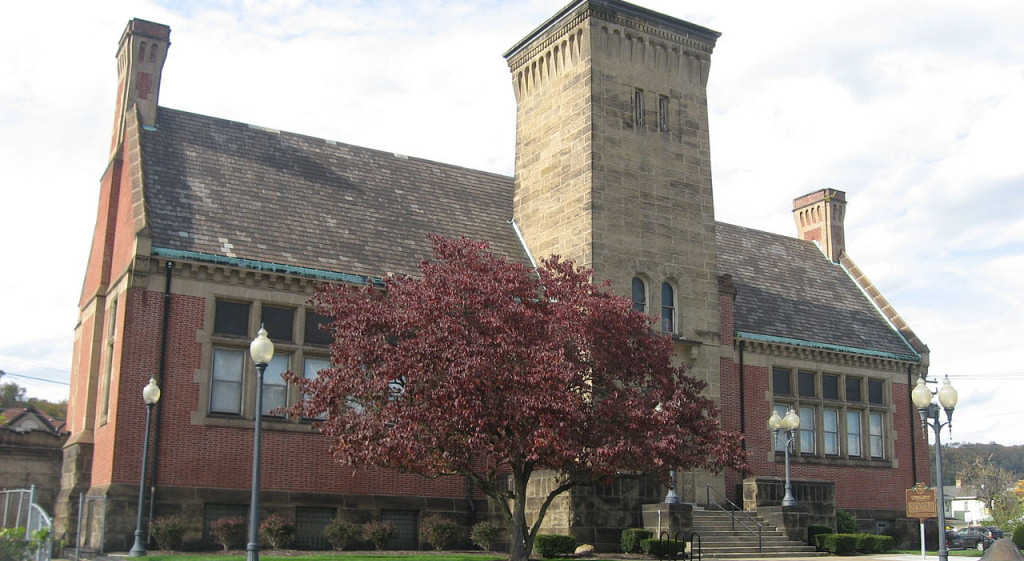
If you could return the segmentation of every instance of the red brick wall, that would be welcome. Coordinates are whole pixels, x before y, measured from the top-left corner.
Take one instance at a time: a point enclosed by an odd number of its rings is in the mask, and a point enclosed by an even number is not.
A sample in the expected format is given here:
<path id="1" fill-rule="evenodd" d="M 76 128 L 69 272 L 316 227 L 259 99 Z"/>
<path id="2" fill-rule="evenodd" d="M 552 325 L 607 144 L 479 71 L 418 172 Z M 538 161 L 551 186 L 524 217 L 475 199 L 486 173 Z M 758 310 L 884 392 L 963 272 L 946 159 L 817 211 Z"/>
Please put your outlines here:
<path id="1" fill-rule="evenodd" d="M 905 398 L 909 390 L 906 384 L 894 382 L 892 388 L 893 431 L 888 434 L 893 446 L 893 461 L 899 463 L 896 468 L 806 464 L 795 458 L 791 465 L 791 478 L 798 479 L 833 481 L 835 485 L 837 507 L 849 509 L 880 509 L 903 510 L 905 506 L 904 490 L 913 486 L 914 478 L 911 444 L 917 442 L 917 479 L 927 476 L 929 468 L 927 448 L 922 445 L 920 429 L 908 435 L 910 409 Z M 744 367 L 746 403 L 747 448 L 750 452 L 748 475 L 785 477 L 783 461 L 769 461 L 768 454 L 773 448 L 772 436 L 764 424 L 771 414 L 770 403 L 763 398 L 769 390 L 770 369 L 748 365 Z M 727 484 L 732 485 L 740 479 L 739 474 L 731 471 L 727 476 Z M 726 372 L 727 362 L 723 366 L 723 381 L 733 373 Z"/>
<path id="2" fill-rule="evenodd" d="M 241 429 L 191 424 L 192 413 L 199 407 L 201 386 L 194 379 L 201 362 L 203 349 L 196 339 L 196 331 L 203 327 L 205 300 L 194 296 L 172 295 L 168 339 L 168 359 L 166 376 L 161 382 L 160 418 L 162 434 L 159 448 L 158 485 L 185 487 L 244 489 L 250 487 L 253 437 L 252 428 Z M 93 484 L 137 482 L 140 474 L 142 441 L 145 413 L 141 392 L 150 377 L 158 373 L 162 323 L 163 293 L 131 288 L 124 299 L 124 335 L 116 397 L 112 391 L 112 421 L 97 432 Z M 316 434 L 274 430 L 264 423 L 262 450 L 261 487 L 268 491 L 302 491 L 424 496 L 460 498 L 465 496 L 465 481 L 461 478 L 430 479 L 375 469 L 356 469 L 339 465 L 330 458 L 328 440 Z"/>

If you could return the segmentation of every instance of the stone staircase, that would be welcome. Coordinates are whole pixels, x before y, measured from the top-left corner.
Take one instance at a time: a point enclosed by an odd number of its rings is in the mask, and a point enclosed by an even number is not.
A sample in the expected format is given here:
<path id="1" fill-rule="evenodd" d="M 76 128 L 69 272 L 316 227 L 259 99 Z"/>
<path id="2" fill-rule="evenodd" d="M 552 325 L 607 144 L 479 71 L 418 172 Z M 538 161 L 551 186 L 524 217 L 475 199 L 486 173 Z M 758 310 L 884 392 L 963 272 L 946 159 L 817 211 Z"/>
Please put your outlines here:
<path id="1" fill-rule="evenodd" d="M 773 558 L 787 558 L 817 557 L 825 554 L 816 551 L 814 547 L 798 542 L 789 540 L 782 531 L 768 525 L 753 513 L 747 512 L 736 513 L 735 526 L 729 512 L 696 509 L 692 512 L 693 518 L 693 531 L 700 535 L 701 557 L 709 559 Z M 761 549 L 759 546 L 756 526 L 751 519 L 761 524 Z M 692 546 L 694 555 L 696 555 L 697 543 L 696 538 Z M 749 531 L 741 525 L 741 521 L 754 531 Z"/>

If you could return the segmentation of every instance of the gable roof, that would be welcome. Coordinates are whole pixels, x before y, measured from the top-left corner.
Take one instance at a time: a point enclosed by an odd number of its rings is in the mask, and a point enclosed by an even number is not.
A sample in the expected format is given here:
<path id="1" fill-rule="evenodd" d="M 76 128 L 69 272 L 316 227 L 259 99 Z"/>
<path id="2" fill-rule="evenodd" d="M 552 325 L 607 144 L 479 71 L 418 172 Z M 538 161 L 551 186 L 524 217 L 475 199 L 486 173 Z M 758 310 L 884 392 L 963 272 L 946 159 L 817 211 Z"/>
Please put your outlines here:
<path id="1" fill-rule="evenodd" d="M 388 273 L 416 275 L 419 262 L 432 256 L 427 234 L 487 240 L 496 255 L 528 263 L 529 259 L 511 224 L 514 182 L 511 177 L 160 107 L 156 127 L 140 130 L 146 219 L 154 255 L 207 259 L 247 266 L 283 266 L 305 273 L 321 272 L 375 279 Z M 734 313 L 735 329 L 743 336 L 913 360 L 920 358 L 871 303 L 842 267 L 829 262 L 812 242 L 718 222 L 716 226 L 719 274 L 731 274 L 737 291 Z"/>
<path id="2" fill-rule="evenodd" d="M 719 274 L 732 274 L 736 292 L 734 314 L 735 330 L 742 336 L 869 354 L 918 362 L 921 358 L 882 315 L 843 268 L 827 259 L 813 242 L 719 222 L 716 226 Z"/>
<path id="3" fill-rule="evenodd" d="M 181 252 L 377 278 L 388 273 L 416 274 L 418 264 L 432 254 L 427 234 L 487 240 L 497 255 L 527 262 L 526 254 L 511 224 L 513 187 L 510 177 L 160 107 L 156 127 L 140 130 L 147 222 L 155 254 Z"/>
<path id="4" fill-rule="evenodd" d="M 18 434 L 40 431 L 58 436 L 63 431 L 66 424 L 64 420 L 56 419 L 44 413 L 32 405 L 28 405 L 24 407 L 14 407 L 0 410 L 6 420 L 0 427 Z"/>

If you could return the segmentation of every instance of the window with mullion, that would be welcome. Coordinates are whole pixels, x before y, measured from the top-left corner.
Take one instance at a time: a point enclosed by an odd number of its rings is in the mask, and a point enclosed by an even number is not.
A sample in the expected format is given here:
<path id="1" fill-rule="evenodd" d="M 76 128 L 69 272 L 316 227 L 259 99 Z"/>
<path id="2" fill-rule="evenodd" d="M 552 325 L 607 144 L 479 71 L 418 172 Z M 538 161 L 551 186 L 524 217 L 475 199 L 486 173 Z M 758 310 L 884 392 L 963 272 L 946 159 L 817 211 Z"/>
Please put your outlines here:
<path id="1" fill-rule="evenodd" d="M 773 438 L 775 439 L 775 452 L 783 452 L 785 449 L 787 436 L 785 430 L 781 430 L 777 431 L 772 431 Z M 773 409 L 779 416 L 784 418 L 790 408 L 790 405 L 778 404 L 774 404 Z"/>
<path id="2" fill-rule="evenodd" d="M 861 415 L 861 411 L 847 411 L 847 454 L 851 457 L 860 457 L 863 455 L 862 444 L 862 436 Z"/>
<path id="3" fill-rule="evenodd" d="M 223 413 L 237 415 L 241 415 L 241 403 L 243 372 L 245 361 L 245 351 L 240 349 L 214 348 L 212 364 L 212 381 L 210 391 L 210 413 Z"/>
<path id="4" fill-rule="evenodd" d="M 329 359 L 308 357 L 304 361 L 303 377 L 308 380 L 316 379 L 318 376 L 320 371 L 331 367 Z M 326 411 L 316 416 L 317 419 L 325 419 L 327 416 Z"/>
<path id="5" fill-rule="evenodd" d="M 869 423 L 869 442 L 870 454 L 872 458 L 884 458 L 883 416 L 882 413 L 873 412 L 868 415 Z"/>
<path id="6" fill-rule="evenodd" d="M 799 409 L 800 425 L 799 430 L 799 449 L 801 454 L 806 454 L 813 455 L 817 453 L 816 440 L 816 409 L 813 407 L 801 406 Z"/>
<path id="7" fill-rule="evenodd" d="M 263 388 L 262 415 L 282 416 L 281 412 L 272 412 L 276 409 L 285 407 L 287 403 L 287 383 L 282 375 L 289 370 L 290 355 L 280 354 L 275 354 L 268 364 L 264 373 Z"/>
<path id="8" fill-rule="evenodd" d="M 831 456 L 837 456 L 840 454 L 839 431 L 839 411 L 835 409 L 823 409 L 823 416 L 824 454 Z"/>

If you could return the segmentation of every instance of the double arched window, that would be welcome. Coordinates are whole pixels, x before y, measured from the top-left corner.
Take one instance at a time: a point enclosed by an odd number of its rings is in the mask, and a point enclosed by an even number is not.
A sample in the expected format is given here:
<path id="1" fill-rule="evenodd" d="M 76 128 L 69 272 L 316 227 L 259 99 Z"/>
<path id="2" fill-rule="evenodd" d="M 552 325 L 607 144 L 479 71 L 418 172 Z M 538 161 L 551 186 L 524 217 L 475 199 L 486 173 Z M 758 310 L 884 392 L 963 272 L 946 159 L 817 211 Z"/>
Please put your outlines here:
<path id="1" fill-rule="evenodd" d="M 666 281 L 661 284 L 660 303 L 661 332 L 675 333 L 677 325 L 675 290 L 674 286 Z M 631 299 L 635 310 L 645 313 L 657 313 L 650 310 L 648 304 L 648 286 L 646 280 L 636 275 L 632 278 L 631 289 Z"/>

